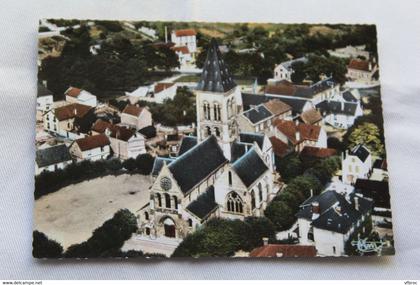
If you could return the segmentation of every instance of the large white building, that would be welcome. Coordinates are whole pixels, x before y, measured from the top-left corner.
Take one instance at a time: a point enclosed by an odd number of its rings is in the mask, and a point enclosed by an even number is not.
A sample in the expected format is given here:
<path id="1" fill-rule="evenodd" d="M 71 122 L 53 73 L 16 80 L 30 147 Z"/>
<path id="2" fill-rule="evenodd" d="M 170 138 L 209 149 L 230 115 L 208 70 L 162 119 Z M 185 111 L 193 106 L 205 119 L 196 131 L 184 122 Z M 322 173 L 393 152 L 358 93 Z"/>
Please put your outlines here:
<path id="1" fill-rule="evenodd" d="M 294 72 L 293 68 L 293 64 L 295 63 L 302 62 L 300 63 L 305 63 L 309 60 L 305 57 L 300 57 L 302 58 L 298 58 L 284 62 L 281 63 L 275 66 L 274 71 L 274 81 L 279 81 L 283 80 L 292 81 L 291 77 Z"/>
<path id="2" fill-rule="evenodd" d="M 367 233 L 371 227 L 372 222 L 370 219 L 373 203 L 373 201 L 360 195 L 353 195 L 347 197 L 334 191 L 326 191 L 319 195 L 311 197 L 300 205 L 300 210 L 297 214 L 298 222 L 298 232 L 299 244 L 304 245 L 315 245 L 318 255 L 323 256 L 342 256 L 346 255 L 346 244 L 354 238 L 357 238 L 357 234 L 362 234 Z"/>
<path id="3" fill-rule="evenodd" d="M 370 152 L 366 146 L 359 144 L 353 148 L 350 152 L 346 151 L 342 157 L 342 182 L 349 184 L 354 184 L 358 178 L 363 178 L 365 179 L 369 177 L 372 169 L 372 157 Z"/>
<path id="4" fill-rule="evenodd" d="M 171 40 L 175 45 L 176 47 L 185 46 L 187 47 L 190 53 L 194 53 L 197 51 L 196 36 L 196 31 L 193 29 L 183 29 L 179 30 L 173 30 L 171 34 Z"/>

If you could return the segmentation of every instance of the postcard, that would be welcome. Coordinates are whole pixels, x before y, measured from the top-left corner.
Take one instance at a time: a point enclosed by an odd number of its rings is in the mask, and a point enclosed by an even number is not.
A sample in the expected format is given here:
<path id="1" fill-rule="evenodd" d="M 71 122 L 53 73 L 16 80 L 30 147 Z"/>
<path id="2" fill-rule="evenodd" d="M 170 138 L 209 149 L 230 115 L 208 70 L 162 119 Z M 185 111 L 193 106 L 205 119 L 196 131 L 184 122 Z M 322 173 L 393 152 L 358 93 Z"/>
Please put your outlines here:
<path id="1" fill-rule="evenodd" d="M 171 257 L 268 257 L 381 256 L 395 254 L 382 113 L 376 29 L 375 25 L 178 22 L 121 21 L 42 19 L 39 26 L 38 88 L 36 114 L 36 148 L 33 257 L 40 258 Z"/>

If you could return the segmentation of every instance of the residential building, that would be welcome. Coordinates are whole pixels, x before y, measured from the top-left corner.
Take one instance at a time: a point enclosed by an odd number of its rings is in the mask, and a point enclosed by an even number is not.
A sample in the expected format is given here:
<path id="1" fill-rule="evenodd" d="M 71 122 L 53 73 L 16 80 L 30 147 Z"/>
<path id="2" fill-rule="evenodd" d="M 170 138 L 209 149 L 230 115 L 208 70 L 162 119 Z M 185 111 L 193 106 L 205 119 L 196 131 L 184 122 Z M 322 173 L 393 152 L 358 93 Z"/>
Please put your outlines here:
<path id="1" fill-rule="evenodd" d="M 292 81 L 291 77 L 294 72 L 293 68 L 293 64 L 300 62 L 305 63 L 309 60 L 305 57 L 301 57 L 299 58 L 298 58 L 283 62 L 275 66 L 274 71 L 274 78 L 272 78 L 276 81 L 286 80 L 290 82 Z"/>
<path id="2" fill-rule="evenodd" d="M 278 99 L 272 99 L 264 103 L 264 107 L 268 109 L 273 115 L 273 121 L 277 119 L 291 119 L 292 117 L 292 107 L 286 103 Z"/>
<path id="3" fill-rule="evenodd" d="M 188 46 L 175 46 L 171 48 L 176 54 L 178 56 L 178 60 L 180 68 L 181 69 L 188 68 L 186 67 L 192 66 L 195 61 L 195 55 L 189 50 Z"/>
<path id="4" fill-rule="evenodd" d="M 341 48 L 337 48 L 334 50 L 327 50 L 331 57 L 332 56 L 340 58 L 358 58 L 362 59 L 369 60 L 370 55 L 368 51 L 365 50 L 366 46 L 364 45 L 354 46 L 348 45 L 348 46 Z"/>
<path id="5" fill-rule="evenodd" d="M 53 93 L 49 90 L 43 85 L 39 83 L 38 82 L 37 93 L 37 104 L 36 108 L 37 112 L 37 118 L 38 116 L 38 111 L 40 114 L 42 118 L 42 116 L 43 112 L 48 111 L 53 105 Z"/>
<path id="6" fill-rule="evenodd" d="M 356 81 L 366 83 L 370 83 L 376 79 L 378 78 L 378 66 L 374 62 L 365 60 L 356 59 L 352 59 L 347 67 L 347 73 L 346 77 L 353 81 Z"/>
<path id="7" fill-rule="evenodd" d="M 56 134 L 60 136 L 73 139 L 82 137 L 78 132 L 77 127 L 75 124 L 75 119 L 81 119 L 90 114 L 88 113 L 93 111 L 93 108 L 89 106 L 77 103 L 72 103 L 74 104 L 69 104 L 59 107 L 51 109 L 43 114 L 44 128 L 45 130 Z"/>
<path id="8" fill-rule="evenodd" d="M 363 178 L 365 179 L 369 177 L 371 172 L 372 166 L 372 158 L 371 154 L 369 150 L 366 146 L 359 144 L 354 147 L 351 151 L 347 151 L 342 154 L 342 182 L 349 184 L 354 184 L 358 178 Z"/>
<path id="9" fill-rule="evenodd" d="M 364 114 L 359 101 L 355 102 L 347 102 L 343 100 L 339 101 L 329 100 L 324 100 L 316 105 L 316 108 L 321 114 L 325 123 L 339 129 L 347 129 L 351 127 L 354 123 L 355 119 Z"/>
<path id="10" fill-rule="evenodd" d="M 136 105 L 132 105 L 128 104 L 123 110 L 121 114 L 121 124 L 124 125 L 128 126 L 137 130 L 139 130 L 152 125 L 152 116 L 149 110 L 145 107 L 140 107 Z"/>
<path id="11" fill-rule="evenodd" d="M 72 103 L 76 103 L 85 105 L 93 107 L 97 107 L 97 100 L 96 96 L 85 90 L 80 89 L 75 87 L 69 87 L 65 92 L 65 97 L 67 102 Z"/>
<path id="12" fill-rule="evenodd" d="M 293 147 L 294 151 L 301 152 L 305 146 L 311 146 L 321 148 L 327 148 L 327 136 L 325 131 L 322 127 L 315 125 L 310 125 L 301 123 L 297 121 L 295 122 L 287 120 L 278 120 L 275 122 L 275 126 L 273 130 L 273 135 L 284 143 Z"/>
<path id="13" fill-rule="evenodd" d="M 175 96 L 177 91 L 177 87 L 175 83 L 169 82 L 167 83 L 163 82 L 159 82 L 154 85 L 153 90 L 154 101 L 159 104 L 163 103 L 166 99 L 171 99 L 173 100 Z"/>
<path id="14" fill-rule="evenodd" d="M 188 49 L 190 53 L 194 53 L 197 51 L 196 34 L 197 34 L 195 30 L 193 29 L 182 29 L 180 30 L 173 30 L 171 34 L 171 40 L 177 47 L 180 46 L 186 46 Z"/>
<path id="15" fill-rule="evenodd" d="M 46 148 L 36 150 L 36 168 L 35 173 L 37 175 L 44 171 L 49 171 L 51 172 L 60 169 L 62 169 L 69 164 L 72 163 L 72 158 L 68 149 L 65 144 L 61 144 L 53 146 Z"/>
<path id="16" fill-rule="evenodd" d="M 347 198 L 335 191 L 326 191 L 317 196 L 312 196 L 300 205 L 300 209 L 296 216 L 298 219 L 298 232 L 299 244 L 304 245 L 314 245 L 319 256 L 346 256 L 346 244 L 352 240 L 358 233 L 369 234 L 368 230 L 371 228 L 371 215 L 373 203 L 371 199 L 365 198 L 358 195 L 353 195 Z"/>
<path id="17" fill-rule="evenodd" d="M 300 114 L 299 121 L 303 122 L 303 123 L 311 125 L 316 125 L 321 126 L 323 121 L 323 119 L 319 111 L 315 109 L 310 109 Z"/>
<path id="18" fill-rule="evenodd" d="M 107 135 L 110 141 L 110 145 L 114 156 L 122 159 L 135 158 L 139 155 L 146 153 L 145 139 L 144 136 L 132 129 L 129 129 L 123 126 L 114 125 L 104 120 L 98 119 L 92 127 L 93 134 L 103 134 Z"/>
<path id="19" fill-rule="evenodd" d="M 275 116 L 262 104 L 245 111 L 237 117 L 237 122 L 240 130 L 247 132 L 259 132 L 264 133 L 266 130 L 271 129 L 272 124 L 272 120 Z"/>
<path id="20" fill-rule="evenodd" d="M 108 137 L 104 134 L 89 136 L 75 140 L 70 146 L 70 152 L 73 157 L 79 161 L 88 159 L 89 160 L 95 160 L 106 159 L 110 154 L 110 142 Z"/>

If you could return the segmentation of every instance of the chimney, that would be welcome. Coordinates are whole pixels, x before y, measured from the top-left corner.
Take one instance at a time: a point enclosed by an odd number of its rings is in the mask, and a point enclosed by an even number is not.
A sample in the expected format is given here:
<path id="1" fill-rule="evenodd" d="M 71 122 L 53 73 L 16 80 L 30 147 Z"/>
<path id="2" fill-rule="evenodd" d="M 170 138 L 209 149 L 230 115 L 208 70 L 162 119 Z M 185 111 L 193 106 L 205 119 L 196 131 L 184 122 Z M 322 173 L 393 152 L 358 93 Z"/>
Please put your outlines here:
<path id="1" fill-rule="evenodd" d="M 74 115 L 77 116 L 77 108 L 74 108 L 73 111 Z"/>
<path id="2" fill-rule="evenodd" d="M 369 62 L 369 71 L 373 70 L 372 69 L 372 64 L 373 63 Z"/>
<path id="3" fill-rule="evenodd" d="M 359 211 L 359 197 L 355 196 L 354 199 L 354 206 L 357 211 Z"/>
<path id="4" fill-rule="evenodd" d="M 168 34 L 167 27 L 167 26 L 165 26 L 165 43 L 169 42 L 168 41 L 168 35 L 167 32 Z"/>
<path id="5" fill-rule="evenodd" d="M 268 237 L 264 237 L 262 238 L 263 242 L 263 245 L 266 246 L 268 245 L 269 238 Z"/>
<path id="6" fill-rule="evenodd" d="M 313 201 L 311 205 L 312 209 L 312 220 L 314 220 L 318 218 L 320 214 L 320 209 L 319 202 L 315 201 L 314 203 Z"/>
<path id="7" fill-rule="evenodd" d="M 300 140 L 301 139 L 299 130 L 296 130 L 295 137 L 296 141 L 299 142 Z"/>

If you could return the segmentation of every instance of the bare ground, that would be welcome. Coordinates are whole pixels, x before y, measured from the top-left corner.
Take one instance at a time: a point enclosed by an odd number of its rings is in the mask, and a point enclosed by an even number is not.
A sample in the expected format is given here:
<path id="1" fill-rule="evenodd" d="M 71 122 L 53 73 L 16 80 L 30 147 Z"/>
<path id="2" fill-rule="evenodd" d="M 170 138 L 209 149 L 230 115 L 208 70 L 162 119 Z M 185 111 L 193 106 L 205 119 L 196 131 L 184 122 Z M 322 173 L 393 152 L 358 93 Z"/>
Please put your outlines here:
<path id="1" fill-rule="evenodd" d="M 64 249 L 73 244 L 82 242 L 88 239 L 91 235 L 92 231 L 109 219 L 120 209 L 125 208 L 134 213 L 149 201 L 149 194 L 148 190 L 151 185 L 150 177 L 137 174 L 133 175 L 124 174 L 117 176 L 107 176 L 83 182 L 65 187 L 54 193 L 49 194 L 35 201 L 34 218 L 34 228 L 44 233 L 50 238 L 55 240 L 61 244 Z"/>

